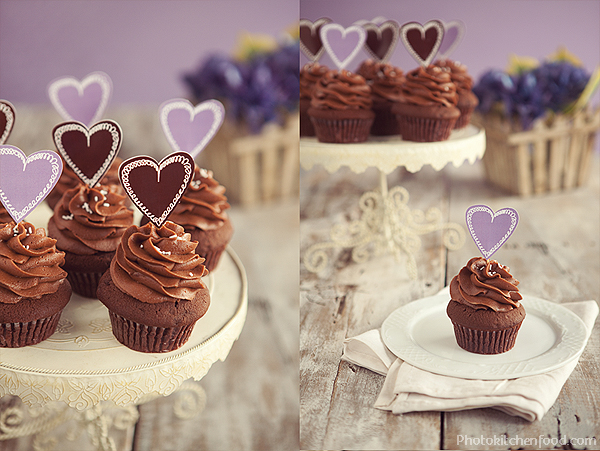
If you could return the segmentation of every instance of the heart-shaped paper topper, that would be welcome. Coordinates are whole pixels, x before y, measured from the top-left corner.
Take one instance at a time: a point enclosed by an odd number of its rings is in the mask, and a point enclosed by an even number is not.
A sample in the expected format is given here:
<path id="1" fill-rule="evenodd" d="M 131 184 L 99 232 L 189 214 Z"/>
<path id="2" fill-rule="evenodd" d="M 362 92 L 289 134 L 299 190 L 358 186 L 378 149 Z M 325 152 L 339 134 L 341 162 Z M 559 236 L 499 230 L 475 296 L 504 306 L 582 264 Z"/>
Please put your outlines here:
<path id="1" fill-rule="evenodd" d="M 0 148 L 0 200 L 13 220 L 17 223 L 25 218 L 37 205 L 41 203 L 54 187 L 58 181 L 63 169 L 62 160 L 56 152 L 48 150 L 41 150 L 27 156 L 19 148 L 3 144 Z"/>
<path id="2" fill-rule="evenodd" d="M 184 151 L 190 153 L 194 159 L 213 138 L 221 126 L 225 116 L 225 110 L 221 102 L 214 100 L 208 100 L 194 106 L 187 99 L 174 99 L 161 104 L 159 111 L 159 115 L 161 126 L 169 144 L 175 152 Z"/>
<path id="3" fill-rule="evenodd" d="M 443 22 L 444 30 L 444 35 L 438 51 L 438 58 L 442 60 L 447 59 L 450 55 L 458 46 L 462 40 L 466 29 L 464 23 L 458 20 L 447 22 Z"/>
<path id="4" fill-rule="evenodd" d="M 119 152 L 122 140 L 122 132 L 120 126 L 114 121 L 107 120 L 96 123 L 89 129 L 83 124 L 75 121 L 62 123 L 55 127 L 52 134 L 55 145 L 65 162 L 82 181 L 91 188 L 97 184 L 108 170 Z"/>
<path id="5" fill-rule="evenodd" d="M 160 228 L 165 222 L 180 200 L 193 177 L 195 165 L 194 160 L 188 152 L 175 152 L 168 155 L 158 163 L 153 158 L 146 156 L 136 156 L 123 161 L 119 168 L 119 174 L 120 180 L 126 192 L 136 206 L 155 226 Z"/>
<path id="6" fill-rule="evenodd" d="M 334 23 L 330 23 L 322 26 L 320 32 L 322 42 L 325 50 L 339 70 L 345 69 L 348 65 L 356 56 L 363 46 L 366 39 L 366 32 L 360 25 L 355 25 L 345 28 L 338 24 Z"/>
<path id="7" fill-rule="evenodd" d="M 511 208 L 504 208 L 494 213 L 492 209 L 485 205 L 475 205 L 468 208 L 466 212 L 466 221 L 468 229 L 479 250 L 487 260 L 504 244 L 514 231 L 518 223 L 519 217 L 517 211 Z"/>
<path id="8" fill-rule="evenodd" d="M 400 31 L 400 37 L 404 45 L 413 58 L 423 67 L 429 66 L 435 57 L 441 44 L 444 34 L 444 28 L 442 22 L 438 20 L 432 20 L 423 25 L 416 22 L 410 22 L 401 26 Z"/>
<path id="9" fill-rule="evenodd" d="M 82 123 L 89 127 L 101 119 L 109 103 L 112 93 L 112 82 L 109 76 L 103 72 L 94 72 L 89 74 L 80 81 L 72 77 L 64 77 L 56 79 L 49 84 L 48 89 L 48 93 L 51 103 L 65 121 L 77 121 Z"/>
<path id="10" fill-rule="evenodd" d="M 299 38 L 300 48 L 310 61 L 314 62 L 318 61 L 324 51 L 322 41 L 320 35 L 320 30 L 323 25 L 331 22 L 331 19 L 324 17 L 313 22 L 307 19 L 301 19 L 299 23 Z"/>
<path id="11" fill-rule="evenodd" d="M 5 100 L 0 100 L 0 145 L 4 144 L 7 140 L 11 132 L 14 125 L 15 119 L 15 109 L 11 103 Z"/>
<path id="12" fill-rule="evenodd" d="M 366 23 L 362 24 L 367 34 L 365 45 L 365 50 L 370 54 L 372 58 L 378 62 L 384 63 L 389 60 L 395 49 L 399 36 L 399 24 L 393 20 L 389 20 L 380 24 L 374 23 Z"/>

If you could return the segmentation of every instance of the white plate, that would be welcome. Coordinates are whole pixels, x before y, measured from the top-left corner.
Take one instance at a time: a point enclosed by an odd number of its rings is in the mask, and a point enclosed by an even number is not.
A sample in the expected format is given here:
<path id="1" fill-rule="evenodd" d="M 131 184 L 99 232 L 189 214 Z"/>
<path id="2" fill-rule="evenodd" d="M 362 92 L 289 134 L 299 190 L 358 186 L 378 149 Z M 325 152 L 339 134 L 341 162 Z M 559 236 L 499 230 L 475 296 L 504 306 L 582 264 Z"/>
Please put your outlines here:
<path id="1" fill-rule="evenodd" d="M 484 355 L 472 353 L 464 350 L 457 345 L 452 324 L 446 313 L 446 307 L 449 301 L 448 294 L 440 294 L 410 303 L 396 310 L 384 321 L 381 331 L 382 339 L 391 352 L 411 365 L 434 373 L 462 378 L 492 380 L 507 379 L 538 374 L 563 366 L 580 355 L 586 343 L 586 327 L 582 320 L 575 314 L 561 305 L 530 296 L 523 295 L 522 303 L 526 311 L 526 317 L 519 331 L 515 345 L 510 351 L 495 355 Z"/>

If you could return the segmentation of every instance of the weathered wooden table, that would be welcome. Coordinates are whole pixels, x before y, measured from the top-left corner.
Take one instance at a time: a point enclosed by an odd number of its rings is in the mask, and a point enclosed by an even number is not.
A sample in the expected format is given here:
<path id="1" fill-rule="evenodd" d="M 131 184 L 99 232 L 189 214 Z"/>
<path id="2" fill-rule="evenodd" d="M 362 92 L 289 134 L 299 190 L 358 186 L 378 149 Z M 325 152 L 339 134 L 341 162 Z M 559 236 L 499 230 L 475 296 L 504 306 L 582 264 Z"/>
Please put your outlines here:
<path id="1" fill-rule="evenodd" d="M 344 339 L 379 327 L 392 311 L 414 300 L 437 294 L 478 250 L 469 236 L 461 249 L 449 251 L 443 246 L 441 231 L 422 236 L 422 246 L 416 254 L 418 278 L 410 279 L 406 260 L 387 253 L 358 264 L 351 257 L 351 249 L 334 248 L 328 249 L 329 265 L 319 273 L 310 272 L 301 263 L 300 276 L 300 449 L 466 449 L 464 437 L 520 437 L 524 448 L 545 448 L 534 444 L 553 440 L 600 438 L 600 325 L 595 327 L 583 355 L 554 405 L 541 420 L 532 423 L 490 408 L 456 412 L 425 412 L 396 415 L 373 408 L 384 381 L 383 376 L 341 360 Z M 507 265 L 519 281 L 522 292 L 559 303 L 592 299 L 600 301 L 600 204 L 598 155 L 594 156 L 589 185 L 576 190 L 528 198 L 510 197 L 485 182 L 481 161 L 456 168 L 449 165 L 438 173 L 428 166 L 413 174 L 399 168 L 388 176 L 389 187 L 401 185 L 410 192 L 409 207 L 425 211 L 433 207 L 441 210 L 445 221 L 464 225 L 465 210 L 471 205 L 481 203 L 493 208 L 512 207 L 519 211 L 520 221 L 516 231 L 494 258 Z M 371 167 L 359 175 L 343 167 L 331 175 L 319 166 L 300 173 L 300 257 L 315 243 L 326 242 L 333 225 L 360 219 L 358 199 L 364 192 L 377 189 L 379 172 Z M 477 449 L 503 449 L 498 446 L 482 443 Z M 570 446 L 582 449 L 573 440 Z"/>

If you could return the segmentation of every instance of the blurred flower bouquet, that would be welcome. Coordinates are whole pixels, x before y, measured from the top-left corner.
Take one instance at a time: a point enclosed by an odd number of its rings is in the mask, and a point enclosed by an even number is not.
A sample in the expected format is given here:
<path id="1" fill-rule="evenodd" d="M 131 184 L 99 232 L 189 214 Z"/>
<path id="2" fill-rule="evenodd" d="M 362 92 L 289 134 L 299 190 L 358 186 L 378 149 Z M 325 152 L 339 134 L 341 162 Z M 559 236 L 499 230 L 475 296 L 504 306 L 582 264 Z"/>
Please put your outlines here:
<path id="1" fill-rule="evenodd" d="M 297 110 L 299 95 L 299 39 L 291 35 L 283 42 L 278 42 L 272 37 L 245 34 L 241 36 L 240 47 L 232 56 L 221 54 L 212 54 L 207 57 L 196 71 L 184 75 L 184 81 L 190 90 L 196 103 L 209 99 L 219 99 L 225 106 L 228 118 L 245 124 L 251 133 L 259 133 L 265 123 L 274 122 L 282 124 L 289 112 Z"/>
<path id="2" fill-rule="evenodd" d="M 192 101 L 196 103 L 209 99 L 218 99 L 224 104 L 226 111 L 225 122 L 215 137 L 199 157 L 199 164 L 211 169 L 217 178 L 227 189 L 229 202 L 251 205 L 279 198 L 291 197 L 297 194 L 299 117 L 298 113 L 299 93 L 299 44 L 298 25 L 296 24 L 281 42 L 269 36 L 246 34 L 240 36 L 238 48 L 232 55 L 218 54 L 208 55 L 197 70 L 184 75 L 183 80 L 191 93 Z"/>
<path id="3" fill-rule="evenodd" d="M 512 57 L 508 71 L 492 69 L 482 75 L 473 89 L 480 102 L 473 123 L 486 129 L 487 149 L 483 159 L 488 180 L 514 194 L 526 195 L 571 188 L 583 184 L 587 178 L 589 165 L 596 133 L 600 126 L 600 110 L 597 106 L 593 112 L 589 103 L 600 82 L 600 69 L 596 69 L 593 74 L 589 74 L 575 57 L 563 48 L 541 63 L 529 58 Z"/>

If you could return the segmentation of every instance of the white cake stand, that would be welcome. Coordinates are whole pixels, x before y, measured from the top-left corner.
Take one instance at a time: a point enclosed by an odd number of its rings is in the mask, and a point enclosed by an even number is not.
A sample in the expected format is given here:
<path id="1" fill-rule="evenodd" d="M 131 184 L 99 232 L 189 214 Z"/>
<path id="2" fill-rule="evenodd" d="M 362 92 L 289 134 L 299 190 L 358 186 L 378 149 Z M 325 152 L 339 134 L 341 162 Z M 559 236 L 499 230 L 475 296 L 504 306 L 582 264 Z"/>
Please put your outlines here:
<path id="1" fill-rule="evenodd" d="M 408 260 L 408 273 L 411 278 L 417 278 L 417 268 L 414 253 L 420 246 L 420 235 L 444 229 L 444 245 L 451 250 L 459 249 L 465 241 L 465 233 L 461 226 L 451 223 L 443 223 L 441 210 L 433 208 L 425 212 L 408 209 L 409 194 L 406 189 L 399 186 L 388 189 L 387 175 L 398 167 L 404 166 L 412 174 L 428 164 L 438 171 L 451 162 L 457 168 L 466 161 L 472 164 L 484 155 L 486 144 L 484 130 L 470 125 L 462 129 L 453 131 L 449 139 L 445 141 L 425 143 L 405 141 L 396 137 L 371 137 L 365 143 L 341 144 L 320 143 L 316 138 L 300 138 L 300 164 L 306 171 L 317 165 L 322 165 L 330 174 L 347 165 L 354 173 L 362 173 L 369 167 L 378 168 L 380 176 L 380 190 L 363 193 L 358 204 L 362 212 L 361 219 L 347 224 L 337 224 L 330 231 L 330 241 L 311 245 L 304 254 L 303 263 L 309 271 L 317 273 L 326 268 L 328 263 L 327 248 L 352 248 L 352 259 L 358 263 L 366 261 L 370 255 L 369 248 L 373 246 L 375 255 L 388 251 L 399 257 L 403 252 Z"/>
<path id="2" fill-rule="evenodd" d="M 189 341 L 178 350 L 161 354 L 136 352 L 120 344 L 113 336 L 107 309 L 96 299 L 85 298 L 74 294 L 63 312 L 56 332 L 48 339 L 34 346 L 14 349 L 0 348 L 0 397 L 7 395 L 18 396 L 29 409 L 29 419 L 25 421 L 25 413 L 16 409 L 0 412 L 0 440 L 35 434 L 45 434 L 58 425 L 74 419 L 87 430 L 93 443 L 101 450 L 112 450 L 115 446 L 108 433 L 110 425 L 123 429 L 137 421 L 137 405 L 160 396 L 169 395 L 179 390 L 187 390 L 195 399 L 183 401 L 194 404 L 201 409 L 204 401 L 204 392 L 200 386 L 192 382 L 200 380 L 217 360 L 225 360 L 234 342 L 240 335 L 247 313 L 247 281 L 243 265 L 233 250 L 229 247 L 222 256 L 218 266 L 205 280 L 211 292 L 211 304 L 206 314 L 195 325 Z M 122 409 L 113 419 L 106 413 L 116 406 Z M 175 405 L 175 414 L 183 418 L 189 413 Z M 37 226 L 43 225 L 30 221 Z"/>

